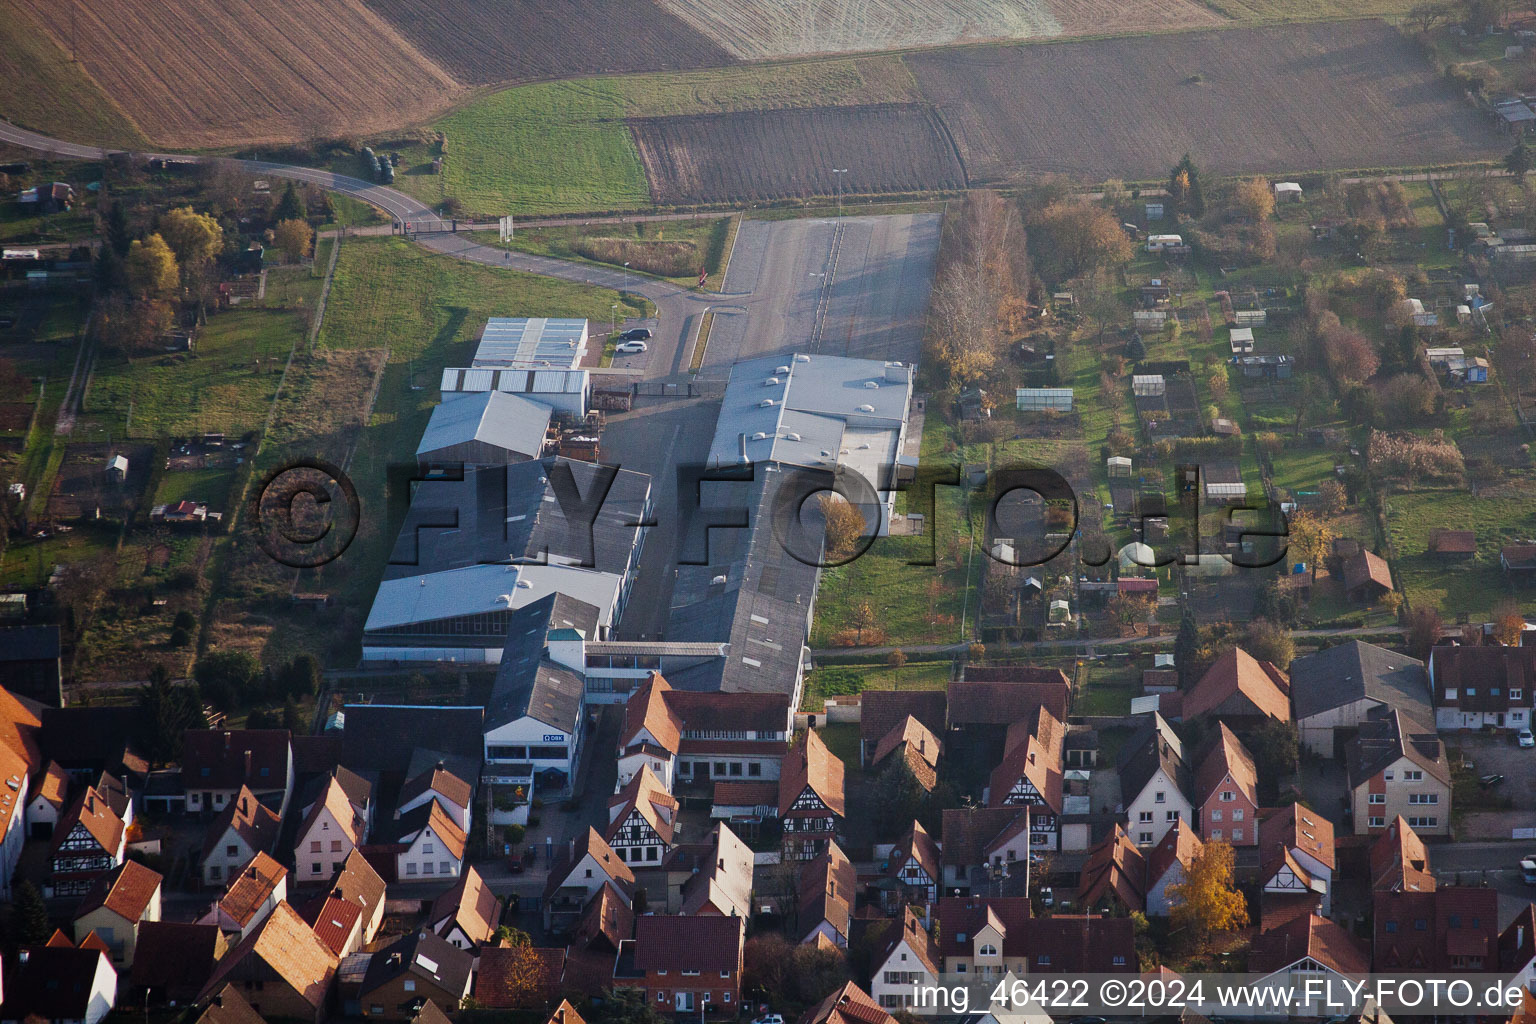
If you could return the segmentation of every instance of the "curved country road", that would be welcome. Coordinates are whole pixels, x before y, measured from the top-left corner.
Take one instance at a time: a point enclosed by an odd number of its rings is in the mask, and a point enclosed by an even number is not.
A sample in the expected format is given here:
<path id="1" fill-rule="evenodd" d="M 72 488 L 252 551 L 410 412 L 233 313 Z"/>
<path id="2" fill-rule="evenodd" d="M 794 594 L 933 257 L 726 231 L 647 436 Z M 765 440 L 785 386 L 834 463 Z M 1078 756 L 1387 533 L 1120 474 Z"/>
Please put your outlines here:
<path id="1" fill-rule="evenodd" d="M 197 162 L 223 162 L 249 173 L 304 182 L 369 203 L 408 227 L 418 244 L 436 253 L 463 260 L 639 294 L 658 306 L 658 323 L 643 374 L 647 378 L 686 378 L 690 365 L 690 341 L 704 313 L 721 297 L 634 273 L 506 250 L 480 244 L 449 231 L 447 223 L 426 205 L 397 189 L 325 170 L 258 160 L 152 152 L 136 154 L 146 159 L 162 158 Z M 0 142 L 70 158 L 100 160 L 112 154 L 127 151 L 65 142 L 0 121 Z"/>

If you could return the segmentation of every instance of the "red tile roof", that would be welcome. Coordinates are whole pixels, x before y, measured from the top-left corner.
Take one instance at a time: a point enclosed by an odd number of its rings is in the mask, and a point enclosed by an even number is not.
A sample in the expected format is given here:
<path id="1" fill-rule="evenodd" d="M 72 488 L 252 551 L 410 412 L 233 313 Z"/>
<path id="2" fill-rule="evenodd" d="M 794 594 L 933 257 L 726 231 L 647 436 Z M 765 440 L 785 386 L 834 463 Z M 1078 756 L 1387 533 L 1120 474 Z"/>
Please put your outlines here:
<path id="1" fill-rule="evenodd" d="M 281 825 L 280 817 L 262 804 L 247 787 L 241 786 L 206 831 L 203 852 L 205 860 L 215 851 L 230 830 L 235 831 L 251 849 L 258 851 L 270 850 L 276 839 Z"/>
<path id="2" fill-rule="evenodd" d="M 802 1015 L 796 1024 L 895 1024 L 895 1019 L 883 1009 L 863 990 L 850 980 Z"/>
<path id="3" fill-rule="evenodd" d="M 1147 882 L 1147 862 L 1142 852 L 1117 823 L 1105 838 L 1090 849 L 1080 877 L 1078 904 L 1086 908 L 1099 908 L 1103 900 L 1111 893 L 1126 911 L 1144 911 Z"/>
<path id="4" fill-rule="evenodd" d="M 846 939 L 849 933 L 856 885 L 856 872 L 851 863 L 835 841 L 829 841 L 825 852 L 801 868 L 798 884 L 801 931 L 807 934 L 818 922 L 825 921 Z"/>
<path id="5" fill-rule="evenodd" d="M 459 778 L 440 764 L 407 781 L 402 788 L 396 804 L 403 806 L 429 792 L 439 794 L 458 807 L 467 809 L 472 798 L 472 791 L 469 783 Z"/>
<path id="6" fill-rule="evenodd" d="M 244 928 L 287 876 L 287 869 L 264 852 L 259 852 L 231 884 L 220 901 L 220 907 L 226 915 Z"/>
<path id="7" fill-rule="evenodd" d="M 1337 862 L 1334 827 L 1331 821 L 1304 805 L 1297 803 L 1270 813 L 1261 820 L 1259 836 L 1264 875 L 1267 879 L 1277 868 L 1282 854 L 1293 849 L 1299 849 L 1331 870 L 1337 869 Z"/>
<path id="8" fill-rule="evenodd" d="M 1230 777 L 1236 792 L 1241 794 L 1250 804 L 1257 806 L 1257 774 L 1252 755 L 1225 723 L 1221 722 L 1208 750 L 1196 771 L 1196 805 L 1203 806 Z"/>
<path id="9" fill-rule="evenodd" d="M 604 836 L 605 840 L 611 840 L 617 835 L 632 812 L 637 811 L 646 822 L 661 838 L 664 843 L 670 844 L 677 821 L 677 801 L 666 789 L 649 765 L 645 764 L 618 793 L 609 800 L 609 808 L 620 807 L 620 811 L 613 815 Z"/>
<path id="10" fill-rule="evenodd" d="M 948 693 L 948 726 L 987 725 L 1006 726 L 1022 719 L 1033 718 L 1039 708 L 1044 707 L 1059 721 L 1065 720 L 1070 689 L 1066 676 L 1060 670 L 1017 667 L 1005 670 L 981 667 L 967 668 L 967 679 L 951 684 Z"/>
<path id="11" fill-rule="evenodd" d="M 672 688 L 660 673 L 652 671 L 643 684 L 632 693 L 625 705 L 624 719 L 619 738 L 619 749 L 623 751 L 631 748 L 642 730 L 648 732 L 655 743 L 668 753 L 675 754 L 679 748 L 683 721 L 669 706 L 665 698 Z"/>
<path id="12" fill-rule="evenodd" d="M 42 765 L 40 742 L 41 720 L 29 708 L 8 691 L 0 686 L 0 744 L 13 750 L 27 763 L 29 771 Z"/>
<path id="13" fill-rule="evenodd" d="M 163 880 L 163 876 L 140 863 L 128 859 L 115 871 L 99 877 L 74 913 L 74 921 L 104 906 L 128 922 L 138 922 L 148 909 Z"/>
<path id="14" fill-rule="evenodd" d="M 936 904 L 935 915 L 939 923 L 939 951 L 942 957 L 970 956 L 972 939 L 979 930 L 990 923 L 1003 933 L 1002 955 L 1009 958 L 1026 956 L 1028 952 L 1028 936 L 1032 919 L 1030 899 L 1023 897 L 1007 897 L 952 896 L 941 898 Z"/>
<path id="15" fill-rule="evenodd" d="M 427 921 L 441 936 L 446 937 L 456 925 L 469 941 L 477 945 L 488 942 L 500 923 L 502 904 L 473 866 L 466 867 L 456 884 L 434 900 Z"/>
<path id="16" fill-rule="evenodd" d="M 1262 714 L 1281 721 L 1290 721 L 1289 678 L 1272 664 L 1254 658 L 1241 648 L 1233 647 L 1219 657 L 1183 699 L 1182 716 L 1187 721 L 1214 711 L 1229 715 Z"/>
<path id="17" fill-rule="evenodd" d="M 243 784 L 264 788 L 268 786 L 283 787 L 286 781 L 291 757 L 290 735 L 288 730 L 188 730 L 183 739 L 182 771 L 187 789 L 233 789 Z"/>
<path id="18" fill-rule="evenodd" d="M 1372 844 L 1369 850 L 1372 890 L 1434 891 L 1437 881 L 1429 868 L 1428 848 L 1400 814 L 1387 825 L 1386 829 Z"/>
<path id="19" fill-rule="evenodd" d="M 712 916 L 643 916 L 635 919 L 635 968 L 642 970 L 695 970 L 716 972 L 726 970 L 736 972 L 740 969 L 744 939 L 745 918 Z"/>
<path id="20" fill-rule="evenodd" d="M 255 958 L 317 1010 L 325 1002 L 339 959 L 287 902 L 280 904 L 220 962 L 199 997 L 200 1002 L 218 990 L 232 970 L 248 958 Z"/>
<path id="21" fill-rule="evenodd" d="M 875 745 L 908 716 L 914 717 L 935 735 L 941 735 L 946 727 L 947 696 L 945 690 L 866 690 L 860 697 L 861 709 L 860 733 L 867 752 L 872 752 Z"/>
<path id="22" fill-rule="evenodd" d="M 544 1007 L 559 994 L 566 961 L 566 951 L 562 948 L 489 946 L 480 950 L 476 977 L 472 995 L 479 1004 L 495 1009 Z"/>
<path id="23" fill-rule="evenodd" d="M 1147 856 L 1147 875 L 1146 888 L 1152 889 L 1176 862 L 1187 870 L 1193 859 L 1203 850 L 1203 843 L 1194 829 L 1181 820 L 1173 826 Z"/>
<path id="24" fill-rule="evenodd" d="M 109 802 L 93 787 L 86 787 L 55 827 L 50 848 L 50 857 L 57 853 L 61 845 L 73 830 L 76 824 L 82 825 L 94 840 L 105 850 L 115 856 L 122 846 L 125 829 L 124 822 L 112 810 Z"/>
<path id="25" fill-rule="evenodd" d="M 778 804 L 781 817 L 791 810 L 796 800 L 808 786 L 835 816 L 842 817 L 845 813 L 844 764 L 830 751 L 815 730 L 807 730 L 801 740 L 786 756 L 781 767 Z"/>
<path id="26" fill-rule="evenodd" d="M 1060 720 L 1043 706 L 1029 716 L 1012 724 L 1007 732 L 1003 759 L 991 774 L 988 804 L 994 807 L 1003 805 L 1008 799 L 1011 789 L 1021 778 L 1028 781 L 1052 811 L 1061 813 L 1063 797 L 1063 757 L 1065 730 Z"/>
<path id="27" fill-rule="evenodd" d="M 337 956 L 345 955 L 349 941 L 362 915 L 363 908 L 358 904 L 332 895 L 309 901 L 300 912 L 301 917 L 311 925 L 317 937 Z"/>
<path id="28" fill-rule="evenodd" d="M 1255 939 L 1249 952 L 1248 968 L 1252 972 L 1267 973 L 1285 968 L 1304 958 L 1310 958 L 1339 973 L 1352 976 L 1367 974 L 1371 965 L 1367 951 L 1345 929 L 1325 918 L 1315 915 L 1307 915 L 1290 921 L 1276 928 L 1264 931 Z"/>
<path id="29" fill-rule="evenodd" d="M 1374 968 L 1379 971 L 1466 970 L 1469 966 L 1455 962 L 1456 957 L 1481 956 L 1485 970 L 1496 966 L 1498 931 L 1498 893 L 1495 889 L 1469 886 L 1447 886 L 1430 892 L 1378 891 L 1374 892 Z"/>

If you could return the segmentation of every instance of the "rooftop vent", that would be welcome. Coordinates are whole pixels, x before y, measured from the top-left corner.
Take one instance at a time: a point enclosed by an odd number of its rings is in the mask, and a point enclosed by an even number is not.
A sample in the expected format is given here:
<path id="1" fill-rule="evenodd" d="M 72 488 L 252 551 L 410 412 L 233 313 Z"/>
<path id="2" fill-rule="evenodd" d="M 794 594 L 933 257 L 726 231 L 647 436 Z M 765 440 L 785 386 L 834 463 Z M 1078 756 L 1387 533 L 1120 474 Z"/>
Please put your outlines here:
<path id="1" fill-rule="evenodd" d="M 791 368 L 787 365 L 782 365 L 775 369 L 775 374 L 788 374 Z"/>
<path id="2" fill-rule="evenodd" d="M 798 363 L 809 363 L 811 360 L 810 356 L 805 354 L 797 354 L 794 360 Z"/>
<path id="3" fill-rule="evenodd" d="M 776 376 L 765 378 L 764 386 L 775 386 L 781 383 L 780 379 Z"/>
<path id="4" fill-rule="evenodd" d="M 753 440 L 762 440 L 767 439 L 768 435 L 766 432 L 758 431 L 753 434 Z"/>
<path id="5" fill-rule="evenodd" d="M 864 383 L 863 387 L 868 390 L 876 390 L 880 388 L 880 383 L 873 380 L 869 380 Z"/>
<path id="6" fill-rule="evenodd" d="M 776 403 L 772 398 L 762 400 L 759 404 L 759 408 L 768 408 L 773 407 Z"/>
<path id="7" fill-rule="evenodd" d="M 723 574 L 717 575 L 711 580 L 711 585 L 724 585 L 727 581 L 727 576 Z"/>
<path id="8" fill-rule="evenodd" d="M 874 413 L 875 409 L 873 405 L 867 404 L 863 404 L 857 407 L 857 411 L 867 413 Z"/>
<path id="9" fill-rule="evenodd" d="M 802 440 L 801 434 L 791 431 L 785 433 L 785 439 L 798 442 Z"/>

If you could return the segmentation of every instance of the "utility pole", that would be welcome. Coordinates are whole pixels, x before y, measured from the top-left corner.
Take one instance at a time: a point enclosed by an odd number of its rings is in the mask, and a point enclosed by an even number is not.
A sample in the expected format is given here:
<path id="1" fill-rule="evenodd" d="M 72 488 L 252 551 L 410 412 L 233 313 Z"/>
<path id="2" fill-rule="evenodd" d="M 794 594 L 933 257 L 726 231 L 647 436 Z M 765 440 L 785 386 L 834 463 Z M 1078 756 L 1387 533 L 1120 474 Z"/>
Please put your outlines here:
<path id="1" fill-rule="evenodd" d="M 838 217 L 843 217 L 842 200 L 842 188 L 843 176 L 848 173 L 848 168 L 833 168 L 832 173 L 837 176 L 835 180 L 837 184 L 836 191 L 837 195 Z"/>

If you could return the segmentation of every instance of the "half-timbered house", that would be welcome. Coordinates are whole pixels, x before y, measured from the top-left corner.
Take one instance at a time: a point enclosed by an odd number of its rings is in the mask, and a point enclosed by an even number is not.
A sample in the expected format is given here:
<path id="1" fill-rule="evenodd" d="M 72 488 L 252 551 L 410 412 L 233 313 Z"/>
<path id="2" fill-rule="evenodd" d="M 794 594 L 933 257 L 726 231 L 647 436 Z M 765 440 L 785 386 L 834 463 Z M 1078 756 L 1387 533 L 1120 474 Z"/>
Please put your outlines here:
<path id="1" fill-rule="evenodd" d="M 841 760 L 832 754 L 814 730 L 807 730 L 803 741 L 786 756 L 779 782 L 779 809 L 782 826 L 782 851 L 785 859 L 810 860 L 818 856 L 839 833 L 845 813 L 844 767 Z"/>

